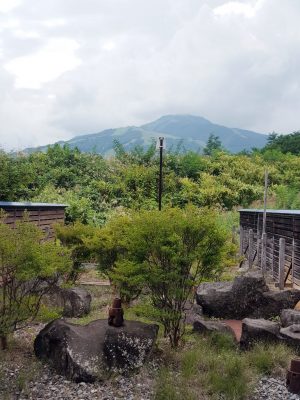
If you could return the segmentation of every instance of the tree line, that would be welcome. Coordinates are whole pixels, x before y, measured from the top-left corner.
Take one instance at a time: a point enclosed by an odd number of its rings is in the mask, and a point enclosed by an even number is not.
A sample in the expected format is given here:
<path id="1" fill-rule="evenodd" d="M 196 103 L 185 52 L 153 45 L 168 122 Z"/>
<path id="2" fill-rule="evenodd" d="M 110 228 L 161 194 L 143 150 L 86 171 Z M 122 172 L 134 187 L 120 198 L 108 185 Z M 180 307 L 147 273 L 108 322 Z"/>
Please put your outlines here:
<path id="1" fill-rule="evenodd" d="M 115 142 L 115 157 L 105 158 L 97 154 L 81 152 L 77 149 L 55 145 L 44 153 L 22 154 L 13 155 L 0 151 L 0 200 L 9 201 L 38 201 L 67 203 L 67 222 L 79 221 L 99 225 L 104 224 L 109 217 L 122 209 L 155 209 L 157 205 L 158 167 L 158 155 L 153 144 L 146 149 L 138 146 L 128 153 L 119 142 Z M 251 153 L 230 154 L 224 150 L 218 138 L 211 135 L 204 150 L 205 154 L 190 151 L 184 152 L 177 149 L 165 152 L 163 169 L 164 177 L 163 205 L 173 207 L 183 207 L 188 204 L 193 204 L 199 207 L 205 206 L 231 210 L 239 206 L 248 207 L 262 198 L 264 169 L 268 167 L 270 179 L 271 207 L 279 208 L 299 208 L 300 174 L 300 158 L 291 151 L 286 151 L 288 147 L 285 142 L 283 148 L 280 143 L 285 140 L 299 141 L 299 134 L 292 134 L 288 138 L 276 135 L 270 135 L 267 145 L 261 150 L 254 149 Z M 296 151 L 297 145 L 291 146 Z"/>

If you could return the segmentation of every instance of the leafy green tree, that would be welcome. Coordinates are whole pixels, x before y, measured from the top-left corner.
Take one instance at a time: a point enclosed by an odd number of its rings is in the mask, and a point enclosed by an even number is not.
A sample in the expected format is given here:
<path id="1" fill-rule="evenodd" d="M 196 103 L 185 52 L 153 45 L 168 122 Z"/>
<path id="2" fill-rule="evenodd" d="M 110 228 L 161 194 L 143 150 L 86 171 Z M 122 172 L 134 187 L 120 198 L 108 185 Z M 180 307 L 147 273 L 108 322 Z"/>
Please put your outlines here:
<path id="1" fill-rule="evenodd" d="M 73 224 L 67 225 L 62 225 L 58 224 L 55 226 L 56 238 L 59 239 L 63 246 L 65 246 L 69 249 L 72 262 L 72 267 L 67 276 L 67 281 L 75 283 L 78 278 L 83 271 L 82 267 L 82 263 L 87 262 L 91 260 L 91 252 L 89 248 L 86 244 L 89 238 L 94 236 L 94 228 L 90 225 L 85 225 L 78 221 Z"/>
<path id="2" fill-rule="evenodd" d="M 215 135 L 211 133 L 207 141 L 206 145 L 203 149 L 203 154 L 206 155 L 213 155 L 214 152 L 223 150 L 222 149 L 222 145 L 221 141 L 218 136 Z"/>
<path id="3" fill-rule="evenodd" d="M 14 229 L 10 228 L 7 224 L 0 222 L 0 281 L 1 285 L 0 292 L 0 336 L 3 349 L 7 344 L 7 336 L 15 330 L 24 326 L 35 318 L 39 310 L 42 298 L 51 288 L 56 283 L 59 276 L 68 272 L 71 264 L 68 251 L 50 241 L 43 241 L 43 234 L 41 230 L 33 224 L 28 222 L 25 217 L 24 221 L 17 222 Z"/>
<path id="4" fill-rule="evenodd" d="M 11 156 L 0 150 L 0 200 L 5 201 L 15 201 L 22 197 L 26 198 L 33 187 L 34 175 L 34 170 L 32 165 L 28 162 L 27 158 L 22 156 L 16 157 Z"/>
<path id="5" fill-rule="evenodd" d="M 113 281 L 120 290 L 124 289 L 125 283 L 125 292 L 131 290 L 131 280 L 134 279 L 134 286 L 140 289 L 145 286 L 150 293 L 153 315 L 163 326 L 172 346 L 177 347 L 184 330 L 184 310 L 186 302 L 194 286 L 204 279 L 211 279 L 220 274 L 228 254 L 227 238 L 225 230 L 221 227 L 214 212 L 204 209 L 200 210 L 194 207 L 189 207 L 183 210 L 175 208 L 162 211 L 143 211 L 131 214 L 121 232 L 119 228 L 121 224 L 117 224 L 118 230 L 117 239 L 114 246 L 112 275 Z M 115 233 L 114 228 L 111 233 Z"/>
<path id="6" fill-rule="evenodd" d="M 276 140 L 278 136 L 278 134 L 274 132 L 272 132 L 272 133 L 268 135 L 267 141 L 268 145 L 272 145 Z"/>
<path id="7" fill-rule="evenodd" d="M 295 132 L 290 134 L 284 135 L 279 135 L 274 133 L 269 135 L 268 138 L 268 142 L 264 149 L 262 151 L 270 149 L 276 149 L 282 152 L 283 153 L 289 153 L 293 154 L 298 155 L 300 154 L 300 132 Z"/>

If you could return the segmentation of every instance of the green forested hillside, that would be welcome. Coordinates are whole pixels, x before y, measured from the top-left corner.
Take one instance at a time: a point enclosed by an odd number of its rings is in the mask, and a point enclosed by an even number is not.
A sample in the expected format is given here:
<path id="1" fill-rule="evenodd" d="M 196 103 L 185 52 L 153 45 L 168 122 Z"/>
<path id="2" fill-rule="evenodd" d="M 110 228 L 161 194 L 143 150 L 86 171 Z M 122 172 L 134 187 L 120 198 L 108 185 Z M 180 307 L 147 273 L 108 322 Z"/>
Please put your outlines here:
<path id="1" fill-rule="evenodd" d="M 113 152 L 113 145 L 115 138 L 123 145 L 126 151 L 130 151 L 137 145 L 141 146 L 145 148 L 150 145 L 154 137 L 164 136 L 167 140 L 168 148 L 176 148 L 180 145 L 187 150 L 201 151 L 211 134 L 218 136 L 222 142 L 225 149 L 231 152 L 238 152 L 244 150 L 250 150 L 254 147 L 261 148 L 266 145 L 267 136 L 256 132 L 240 129 L 227 127 L 213 123 L 206 119 L 199 116 L 187 115 L 166 115 L 150 123 L 140 126 L 130 126 L 113 129 L 107 129 L 98 133 L 77 136 L 65 142 L 59 142 L 60 147 L 67 143 L 72 149 L 76 147 L 82 151 L 87 152 L 92 152 L 103 155 L 111 155 Z M 26 149 L 25 152 L 30 153 L 38 151 L 47 151 L 47 146 L 42 147 Z"/>
<path id="2" fill-rule="evenodd" d="M 119 213 L 126 208 L 137 209 L 152 209 L 157 208 L 158 155 L 153 144 L 147 150 L 137 147 L 128 153 L 117 141 L 115 147 L 116 156 L 106 159 L 97 154 L 83 153 L 76 149 L 57 145 L 48 149 L 46 153 L 34 153 L 28 156 L 20 155 L 14 156 L 0 152 L 0 199 L 4 201 L 33 201 L 64 202 L 70 204 L 67 211 L 68 219 L 101 224 L 114 213 Z M 163 205 L 177 206 L 182 207 L 189 203 L 199 206 L 206 206 L 229 210 L 241 206 L 248 206 L 261 201 L 263 193 L 264 169 L 268 167 L 270 178 L 270 189 L 269 206 L 283 208 L 300 208 L 300 158 L 289 153 L 285 154 L 277 148 L 273 149 L 267 146 L 263 151 L 255 151 L 250 154 L 238 154 L 234 155 L 221 151 L 214 151 L 209 157 L 189 151 L 184 153 L 166 152 L 164 158 L 164 182 Z"/>

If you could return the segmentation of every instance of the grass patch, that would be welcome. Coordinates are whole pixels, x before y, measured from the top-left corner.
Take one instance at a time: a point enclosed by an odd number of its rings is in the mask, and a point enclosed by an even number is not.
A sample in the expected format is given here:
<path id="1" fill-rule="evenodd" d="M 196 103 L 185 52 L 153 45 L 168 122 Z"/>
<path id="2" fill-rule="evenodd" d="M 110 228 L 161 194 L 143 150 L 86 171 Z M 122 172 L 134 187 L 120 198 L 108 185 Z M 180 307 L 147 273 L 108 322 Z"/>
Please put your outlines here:
<path id="1" fill-rule="evenodd" d="M 281 375 L 285 373 L 290 360 L 293 356 L 293 352 L 283 344 L 258 344 L 248 352 L 241 352 L 234 341 L 231 335 L 216 333 L 204 336 L 187 333 L 185 347 L 176 351 L 170 351 L 158 376 L 155 395 L 157 400 L 180 399 L 218 399 L 237 400 L 247 399 L 260 375 Z"/>
<path id="2" fill-rule="evenodd" d="M 246 399 L 250 389 L 248 384 L 250 376 L 243 358 L 237 353 L 235 354 L 225 353 L 223 357 L 218 359 L 218 363 L 215 363 L 214 367 L 209 370 L 207 374 L 207 382 L 210 392 L 214 393 L 221 394 L 227 399 Z"/>
<path id="3" fill-rule="evenodd" d="M 41 364 L 37 361 L 33 361 L 25 368 L 21 369 L 16 379 L 16 385 L 18 390 L 24 394 L 26 394 L 28 390 L 28 386 L 36 377 L 40 372 L 41 368 Z"/>
<path id="4" fill-rule="evenodd" d="M 276 345 L 257 343 L 251 351 L 245 354 L 250 366 L 255 369 L 258 374 L 267 375 L 271 375 L 274 371 L 280 373 L 280 370 L 283 370 L 285 374 L 288 365 L 289 367 L 290 361 L 294 355 L 291 349 L 281 343 Z"/>
<path id="5" fill-rule="evenodd" d="M 174 385 L 174 380 L 178 380 L 178 376 L 170 371 L 170 370 L 165 367 L 163 367 L 160 372 L 159 376 L 156 383 L 155 391 L 154 400 L 197 400 L 198 398 L 197 396 L 187 385 L 188 382 L 184 380 L 179 378 L 181 383 L 178 385 Z"/>

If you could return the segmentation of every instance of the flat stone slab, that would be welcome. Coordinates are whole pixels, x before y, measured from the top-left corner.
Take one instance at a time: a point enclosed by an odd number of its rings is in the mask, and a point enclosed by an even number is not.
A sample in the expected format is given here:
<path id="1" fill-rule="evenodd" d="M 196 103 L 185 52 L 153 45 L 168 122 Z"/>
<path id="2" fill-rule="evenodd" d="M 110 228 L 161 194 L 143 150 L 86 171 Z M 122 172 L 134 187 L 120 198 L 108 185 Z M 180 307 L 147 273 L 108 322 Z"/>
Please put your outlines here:
<path id="1" fill-rule="evenodd" d="M 233 330 L 222 321 L 213 321 L 209 320 L 199 319 L 200 320 L 196 320 L 193 324 L 193 330 L 198 333 L 217 332 L 233 334 Z"/>
<path id="2" fill-rule="evenodd" d="M 261 341 L 270 342 L 277 342 L 281 340 L 280 333 L 280 326 L 278 323 L 270 321 L 263 319 L 255 319 L 245 318 L 242 322 L 242 332 L 241 336 L 240 343 L 241 348 L 247 349 L 253 345 L 257 342 Z"/>
<path id="3" fill-rule="evenodd" d="M 282 327 L 287 327 L 291 325 L 298 324 L 300 324 L 300 312 L 299 310 L 289 309 L 285 309 L 283 310 L 282 311 L 280 317 Z"/>
<path id="4" fill-rule="evenodd" d="M 280 334 L 287 344 L 293 347 L 297 350 L 298 354 L 300 351 L 300 324 L 296 324 L 283 328 L 280 329 Z"/>
<path id="5" fill-rule="evenodd" d="M 117 328 L 108 325 L 107 320 L 97 320 L 83 326 L 69 323 L 62 319 L 58 319 L 51 322 L 38 334 L 35 340 L 34 345 L 35 354 L 39 359 L 47 361 L 54 368 L 58 374 L 66 376 L 67 378 L 76 382 L 93 382 L 96 380 L 106 380 L 112 372 L 117 372 L 121 373 L 141 367 L 144 363 L 151 352 L 156 341 L 158 330 L 158 326 L 154 324 L 146 324 L 141 322 L 131 321 L 126 321 L 123 327 Z"/>

